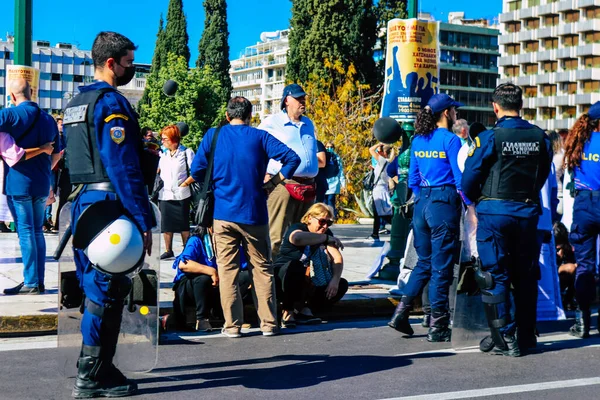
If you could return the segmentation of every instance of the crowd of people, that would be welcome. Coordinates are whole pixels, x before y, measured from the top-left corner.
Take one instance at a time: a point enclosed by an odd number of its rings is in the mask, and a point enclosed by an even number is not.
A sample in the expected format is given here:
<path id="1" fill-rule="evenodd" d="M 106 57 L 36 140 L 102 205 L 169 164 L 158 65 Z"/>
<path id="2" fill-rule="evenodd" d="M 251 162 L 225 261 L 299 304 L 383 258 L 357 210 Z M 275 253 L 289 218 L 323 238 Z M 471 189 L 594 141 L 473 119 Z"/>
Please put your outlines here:
<path id="1" fill-rule="evenodd" d="M 43 293 L 46 251 L 43 230 L 55 230 L 60 221 L 48 217 L 48 199 L 58 192 L 59 211 L 75 186 L 79 187 L 71 211 L 73 235 L 88 228 L 76 225 L 85 211 L 95 204 L 107 201 L 117 205 L 141 233 L 144 253 L 151 254 L 153 217 L 150 199 L 158 202 L 165 245 L 161 260 L 174 258 L 174 324 L 202 331 L 212 330 L 210 319 L 217 314 L 225 320 L 220 332 L 231 338 L 242 337 L 243 303 L 254 302 L 263 336 L 275 336 L 281 327 L 320 322 L 318 313 L 339 301 L 349 289 L 343 276 L 343 243 L 330 229 L 336 217 L 336 196 L 346 189 L 343 164 L 332 143 L 318 142 L 314 124 L 306 114 L 306 93 L 297 83 L 284 87 L 279 112 L 265 119 L 258 128 L 251 127 L 252 105 L 248 99 L 234 96 L 226 106 L 226 121 L 205 133 L 196 153 L 181 144 L 182 136 L 177 125 L 163 126 L 157 139 L 150 128 L 140 129 L 132 106 L 115 88 L 130 81 L 134 73 L 133 61 L 134 43 L 116 32 L 101 32 L 92 49 L 96 82 L 82 87 L 61 118 L 54 119 L 31 101 L 31 88 L 24 79 L 13 80 L 9 89 L 14 107 L 0 111 L 0 151 L 8 169 L 3 187 L 19 238 L 24 266 L 24 282 L 3 292 L 8 295 Z M 434 342 L 451 340 L 450 287 L 460 255 L 461 220 L 466 209 L 476 210 L 477 219 L 476 239 L 478 258 L 472 264 L 474 279 L 480 290 L 491 333 L 479 343 L 482 351 L 517 357 L 536 346 L 536 308 L 540 245 L 554 241 L 565 302 L 578 310 L 575 324 L 569 333 L 582 339 L 590 335 L 591 308 L 596 296 L 597 237 L 600 232 L 600 126 L 600 103 L 595 104 L 577 120 L 564 141 L 560 134 L 546 133 L 521 118 L 522 90 L 509 82 L 496 87 L 492 99 L 498 121 L 493 130 L 457 118 L 460 103 L 445 94 L 434 94 L 416 118 L 407 174 L 389 144 L 377 143 L 368 150 L 373 160 L 371 185 L 374 221 L 371 238 L 377 240 L 394 213 L 389 183 L 404 179 L 412 194 L 412 227 L 418 260 L 389 326 L 409 336 L 414 333 L 408 319 L 415 299 L 427 289 L 430 312 L 427 340 Z M 83 248 L 77 248 L 74 255 L 80 285 L 86 294 L 81 327 L 83 342 L 73 396 L 130 395 L 137 389 L 113 364 L 123 306 L 131 281 L 125 274 L 109 274 L 91 262 Z M 207 179 L 215 201 L 211 226 L 190 227 L 195 204 L 193 187 Z M 572 221 L 566 226 L 559 222 L 560 212 L 567 214 L 566 191 L 574 198 Z M 181 234 L 184 249 L 173 249 L 173 234 Z M 195 308 L 195 321 L 187 321 L 185 308 Z M 540 194 L 546 184 L 552 196 L 547 202 Z M 541 223 L 546 208 L 554 225 Z M 80 108 L 90 106 L 91 118 L 86 119 Z"/>

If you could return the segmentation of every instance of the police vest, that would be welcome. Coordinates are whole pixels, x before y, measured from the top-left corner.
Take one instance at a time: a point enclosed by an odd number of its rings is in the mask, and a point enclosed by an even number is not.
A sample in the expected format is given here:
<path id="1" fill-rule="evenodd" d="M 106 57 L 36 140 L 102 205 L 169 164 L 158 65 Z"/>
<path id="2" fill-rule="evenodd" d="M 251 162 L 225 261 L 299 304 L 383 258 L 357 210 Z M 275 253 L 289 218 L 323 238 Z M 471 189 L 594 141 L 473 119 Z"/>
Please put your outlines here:
<path id="1" fill-rule="evenodd" d="M 545 133 L 536 126 L 529 129 L 499 128 L 494 128 L 495 139 L 496 161 L 492 167 L 489 175 L 482 188 L 482 198 L 488 198 L 539 203 L 539 195 L 541 188 L 539 184 L 539 173 L 540 165 L 549 160 L 548 150 L 544 141 Z"/>

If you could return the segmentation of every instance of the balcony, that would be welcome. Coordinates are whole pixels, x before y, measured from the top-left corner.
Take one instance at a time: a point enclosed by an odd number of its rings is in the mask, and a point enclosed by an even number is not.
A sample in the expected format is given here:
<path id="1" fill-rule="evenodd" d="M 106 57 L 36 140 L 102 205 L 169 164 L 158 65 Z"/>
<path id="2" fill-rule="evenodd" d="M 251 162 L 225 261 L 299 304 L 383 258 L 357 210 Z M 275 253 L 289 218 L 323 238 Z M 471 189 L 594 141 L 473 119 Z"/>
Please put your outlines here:
<path id="1" fill-rule="evenodd" d="M 598 3 L 594 0 L 576 0 L 576 8 L 586 8 L 591 6 L 598 5 Z"/>
<path id="2" fill-rule="evenodd" d="M 232 82 L 232 86 L 235 88 L 249 86 L 256 85 L 260 85 L 260 84 L 262 81 L 262 79 L 251 79 L 253 80 L 248 80 Z"/>
<path id="3" fill-rule="evenodd" d="M 558 95 L 556 98 L 556 102 L 555 102 L 557 106 L 570 106 L 574 104 L 575 104 L 575 95 Z"/>
<path id="4" fill-rule="evenodd" d="M 578 70 L 576 72 L 576 79 L 577 81 L 584 80 L 600 80 L 600 68 L 590 68 L 586 69 Z"/>
<path id="5" fill-rule="evenodd" d="M 590 20 L 585 20 L 581 21 L 578 23 L 577 28 L 578 32 L 599 31 L 600 31 L 600 19 L 588 19 Z"/>
<path id="6" fill-rule="evenodd" d="M 556 55 L 557 53 L 557 59 L 563 59 L 567 58 L 569 59 L 576 58 L 577 56 L 577 46 L 574 46 L 570 47 L 566 47 L 558 49 Z"/>
<path id="7" fill-rule="evenodd" d="M 576 0 L 565 0 L 567 1 L 562 1 L 558 3 L 557 10 L 559 12 L 571 10 L 576 9 Z"/>
<path id="8" fill-rule="evenodd" d="M 555 14 L 557 13 L 557 4 L 559 3 L 551 3 L 549 4 L 544 4 L 539 6 L 538 9 L 538 15 L 542 16 L 546 15 Z"/>
<path id="9" fill-rule="evenodd" d="M 535 40 L 537 39 L 537 31 L 535 30 L 523 30 L 517 33 L 517 35 L 518 41 L 521 42 Z"/>
<path id="10" fill-rule="evenodd" d="M 537 85 L 542 84 L 554 83 L 555 81 L 555 74 L 553 73 L 541 73 L 536 76 L 536 83 Z"/>
<path id="11" fill-rule="evenodd" d="M 548 95 L 548 96 L 536 98 L 536 107 L 555 107 L 555 97 L 552 95 Z"/>
<path id="12" fill-rule="evenodd" d="M 561 21 L 561 24 L 559 24 L 558 29 L 558 35 L 561 36 L 577 33 L 577 23 L 565 23 Z"/>
<path id="13" fill-rule="evenodd" d="M 519 41 L 517 32 L 513 32 L 515 33 L 509 33 L 501 34 L 499 37 L 499 44 L 501 45 L 513 43 L 518 43 Z"/>
<path id="14" fill-rule="evenodd" d="M 518 15 L 520 19 L 525 19 L 533 17 L 535 15 L 534 13 L 534 9 L 533 7 L 529 7 L 527 8 L 523 8 L 519 10 Z"/>
<path id="15" fill-rule="evenodd" d="M 536 97 L 525 97 L 523 100 L 523 106 L 522 108 L 526 109 L 530 109 L 535 108 L 535 105 Z"/>
<path id="16" fill-rule="evenodd" d="M 575 118 L 569 118 L 565 119 L 558 119 L 554 121 L 554 124 L 553 129 L 559 130 L 570 129 L 574 124 L 576 120 Z"/>
<path id="17" fill-rule="evenodd" d="M 577 47 L 577 56 L 598 55 L 600 54 L 600 44 L 591 43 L 589 44 L 584 44 Z"/>
<path id="18" fill-rule="evenodd" d="M 576 70 L 572 70 L 570 71 L 566 71 L 557 73 L 556 76 L 556 82 L 560 83 L 561 82 L 575 82 L 576 80 L 576 75 L 575 77 Z"/>
<path id="19" fill-rule="evenodd" d="M 512 78 L 518 86 L 532 86 L 534 85 L 534 81 L 535 75 L 527 75 L 525 76 L 520 76 L 516 78 Z"/>
<path id="20" fill-rule="evenodd" d="M 582 104 L 593 104 L 596 102 L 600 100 L 600 93 L 594 92 L 595 93 L 591 93 L 579 94 L 575 95 L 575 102 L 577 105 Z"/>
<path id="21" fill-rule="evenodd" d="M 498 60 L 498 66 L 500 67 L 513 65 L 517 65 L 517 55 L 509 55 L 501 57 Z"/>
<path id="22" fill-rule="evenodd" d="M 536 63 L 537 61 L 537 53 L 533 52 L 528 53 L 520 54 L 517 57 L 517 63 L 520 64 L 527 64 Z"/>
<path id="23" fill-rule="evenodd" d="M 538 62 L 543 61 L 549 61 L 554 60 L 556 59 L 555 54 L 556 54 L 556 50 L 552 49 L 554 50 L 547 50 L 537 53 L 537 60 Z"/>
<path id="24" fill-rule="evenodd" d="M 517 21 L 519 21 L 519 19 L 517 16 L 517 11 L 510 11 L 502 13 L 501 13 L 499 17 L 499 22 L 502 23 Z"/>
<path id="25" fill-rule="evenodd" d="M 557 37 L 558 35 L 558 25 L 554 26 L 552 26 L 540 28 L 538 31 L 538 35 L 537 35 L 539 39 L 543 39 L 553 37 Z"/>

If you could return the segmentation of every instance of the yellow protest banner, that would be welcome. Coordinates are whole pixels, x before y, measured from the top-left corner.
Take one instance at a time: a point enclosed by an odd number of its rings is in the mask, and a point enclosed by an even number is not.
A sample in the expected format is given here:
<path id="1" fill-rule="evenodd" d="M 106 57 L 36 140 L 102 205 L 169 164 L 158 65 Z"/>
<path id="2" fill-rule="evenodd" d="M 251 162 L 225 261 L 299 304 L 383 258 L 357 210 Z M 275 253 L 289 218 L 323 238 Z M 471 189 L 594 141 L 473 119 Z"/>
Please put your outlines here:
<path id="1" fill-rule="evenodd" d="M 18 78 L 22 78 L 26 79 L 29 83 L 32 90 L 32 101 L 37 103 L 38 101 L 39 86 L 40 74 L 38 69 L 29 66 L 15 65 L 6 65 L 6 82 L 7 108 L 13 105 L 10 99 L 10 91 L 11 81 Z"/>

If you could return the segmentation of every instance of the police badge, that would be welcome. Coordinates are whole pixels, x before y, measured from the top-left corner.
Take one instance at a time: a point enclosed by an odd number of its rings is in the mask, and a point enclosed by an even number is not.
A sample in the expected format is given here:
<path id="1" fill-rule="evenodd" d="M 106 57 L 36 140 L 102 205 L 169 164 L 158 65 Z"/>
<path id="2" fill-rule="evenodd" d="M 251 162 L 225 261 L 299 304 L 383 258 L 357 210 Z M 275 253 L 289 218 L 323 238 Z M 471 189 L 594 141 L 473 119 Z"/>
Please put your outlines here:
<path id="1" fill-rule="evenodd" d="M 125 128 L 123 127 L 114 127 L 110 129 L 110 134 L 111 138 L 114 142 L 118 144 L 122 143 L 125 139 Z"/>

